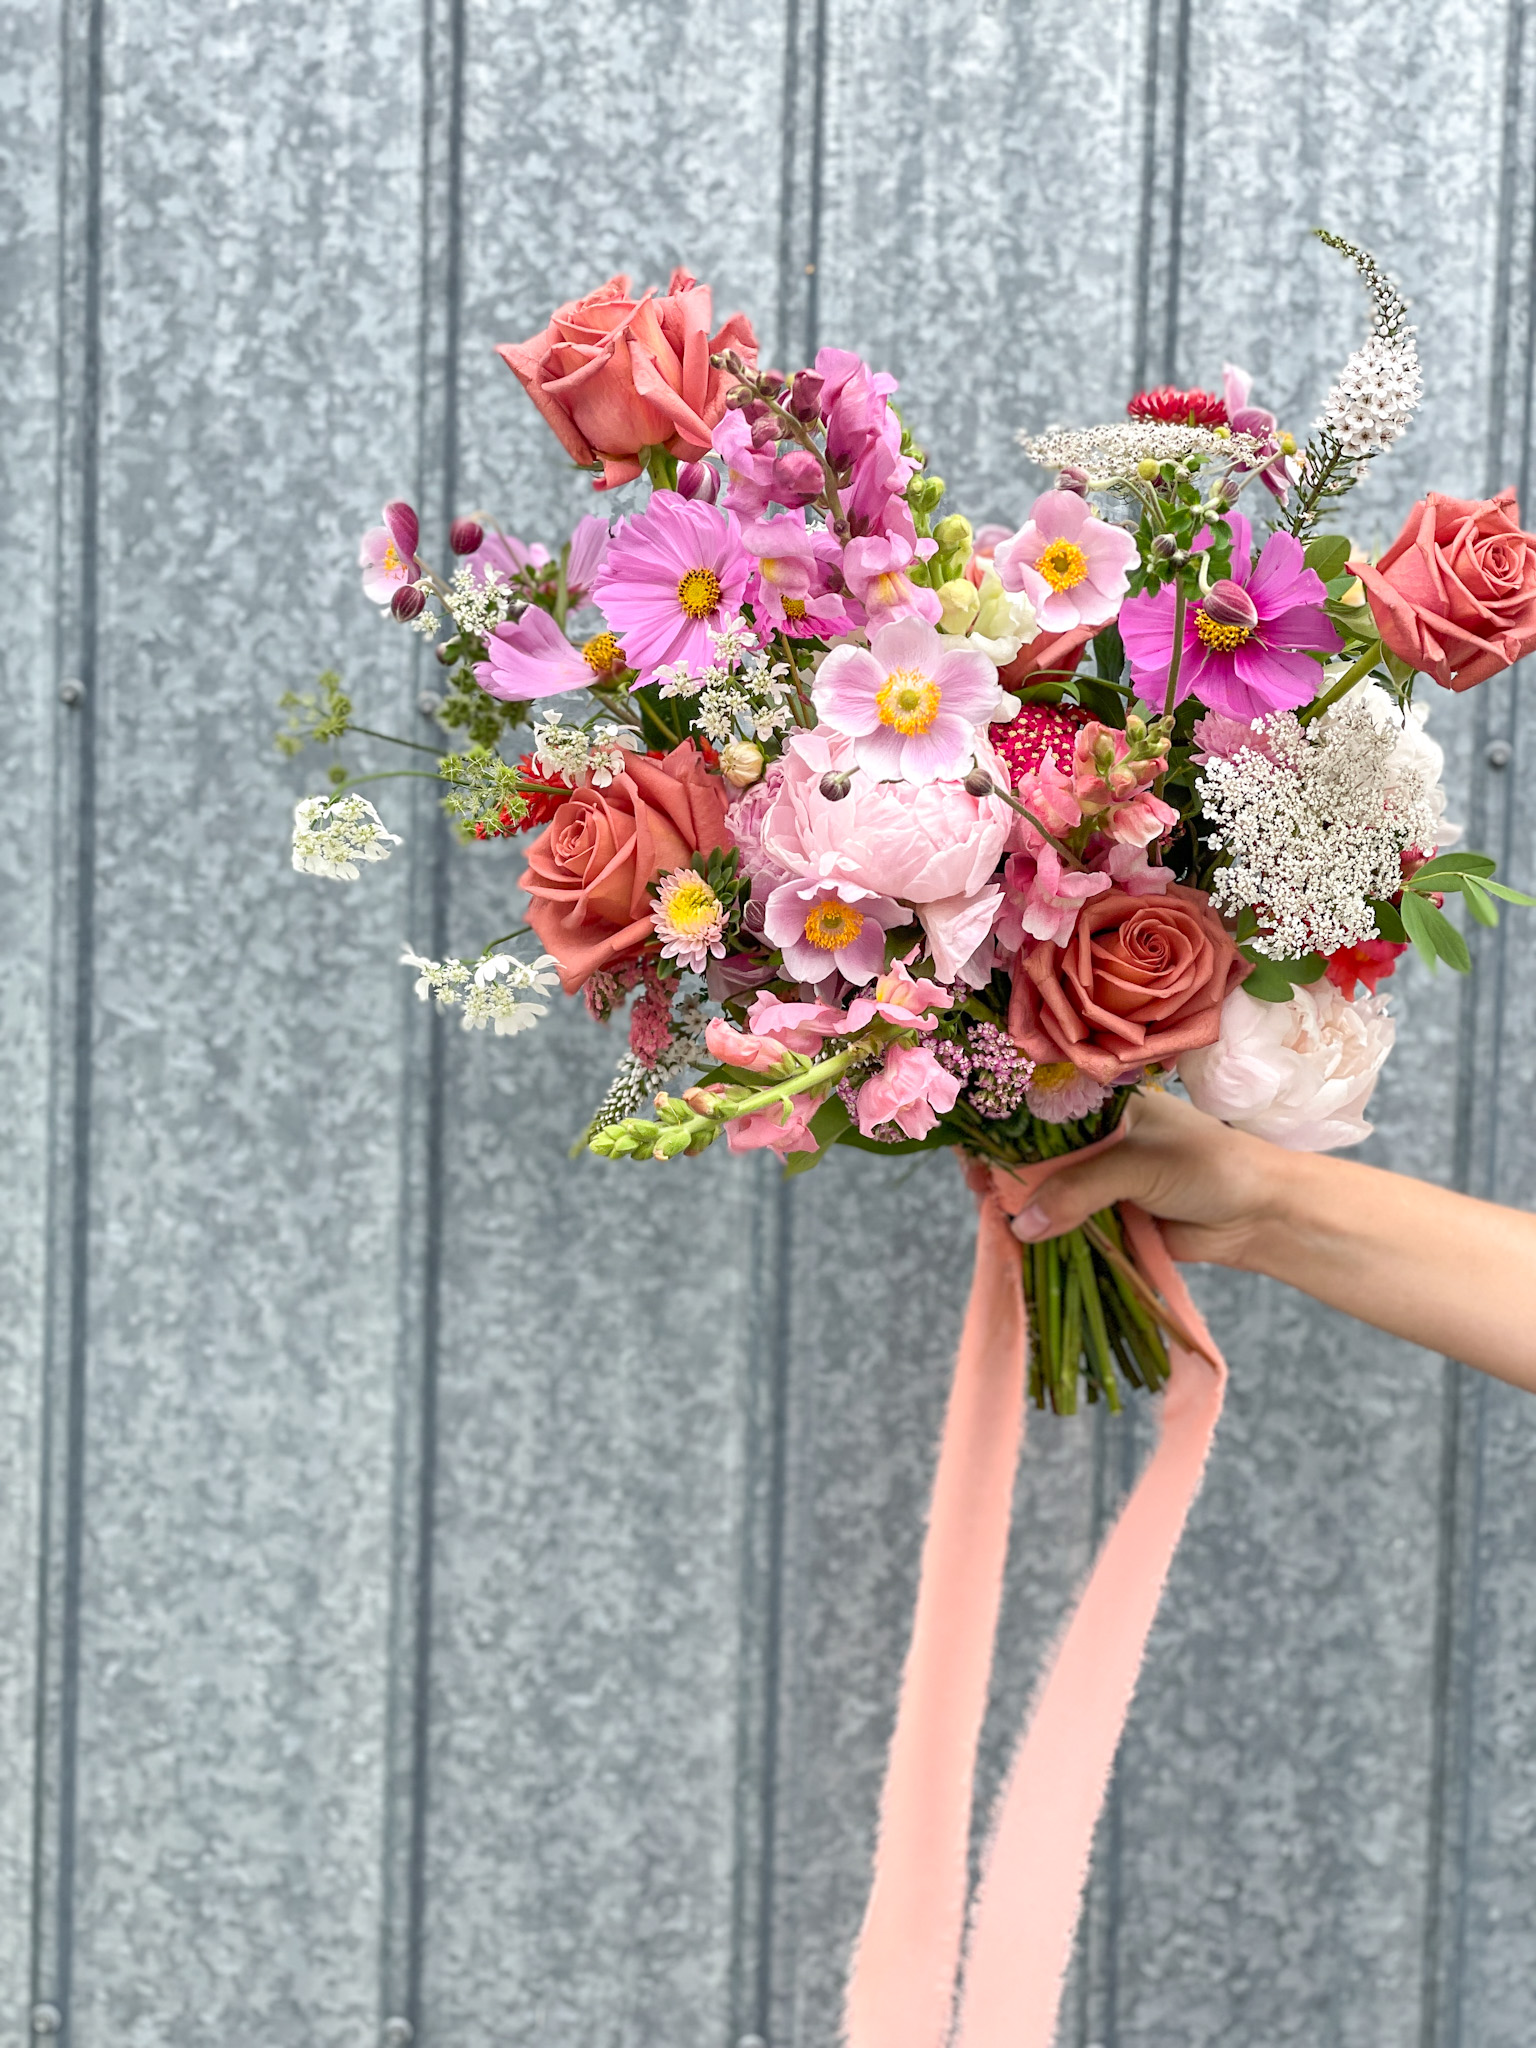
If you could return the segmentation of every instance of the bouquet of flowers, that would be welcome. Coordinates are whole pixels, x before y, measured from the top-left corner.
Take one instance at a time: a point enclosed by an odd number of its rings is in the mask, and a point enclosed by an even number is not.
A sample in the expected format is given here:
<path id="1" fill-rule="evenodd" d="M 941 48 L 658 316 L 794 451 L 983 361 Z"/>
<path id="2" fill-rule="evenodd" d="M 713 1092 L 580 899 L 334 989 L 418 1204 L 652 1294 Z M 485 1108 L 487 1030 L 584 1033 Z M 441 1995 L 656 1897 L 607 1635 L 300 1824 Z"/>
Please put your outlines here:
<path id="1" fill-rule="evenodd" d="M 605 1160 L 668 1161 L 712 1146 L 773 1150 L 797 1174 L 838 1146 L 895 1154 L 950 1148 L 1006 1172 L 1107 1138 L 1132 1090 L 1178 1081 L 1199 1107 L 1289 1147 L 1353 1144 L 1394 1032 L 1385 987 L 1407 949 L 1465 972 L 1470 957 L 1445 898 L 1485 924 L 1521 895 L 1495 879 L 1491 858 L 1455 847 L 1418 681 L 1463 692 L 1536 647 L 1536 537 L 1522 531 L 1512 491 L 1480 504 L 1429 494 L 1375 562 L 1341 528 L 1340 501 L 1407 426 L 1421 389 L 1404 299 L 1364 251 L 1324 234 L 1360 271 L 1374 318 L 1301 445 L 1226 367 L 1222 391 L 1159 389 L 1133 395 L 1122 421 L 1020 436 L 1025 454 L 1054 477 L 1013 530 L 942 511 L 945 490 L 895 405 L 895 379 L 836 347 L 791 374 L 760 367 L 751 324 L 738 313 L 712 335 L 711 292 L 680 271 L 662 296 L 615 278 L 500 353 L 594 490 L 627 494 L 622 518 L 590 512 L 555 549 L 525 543 L 478 512 L 450 527 L 451 574 L 428 567 L 412 508 L 395 502 L 361 544 L 364 593 L 434 645 L 446 679 L 436 718 L 460 742 L 435 765 L 465 839 L 527 836 L 527 925 L 542 951 L 521 960 L 499 938 L 475 961 L 407 956 L 421 994 L 505 1033 L 536 1023 L 556 982 L 604 1020 L 628 1006 L 628 1047 L 578 1143 Z M 1179 1320 L 1127 1251 L 1121 1217 L 1106 1211 L 1069 1237 L 1021 1247 L 1033 1400 L 1060 1412 L 1164 1383 Z M 399 843 L 340 763 L 329 791 L 297 805 L 294 865 L 346 881 Z M 287 700 L 289 749 L 362 731 L 337 676 Z"/>

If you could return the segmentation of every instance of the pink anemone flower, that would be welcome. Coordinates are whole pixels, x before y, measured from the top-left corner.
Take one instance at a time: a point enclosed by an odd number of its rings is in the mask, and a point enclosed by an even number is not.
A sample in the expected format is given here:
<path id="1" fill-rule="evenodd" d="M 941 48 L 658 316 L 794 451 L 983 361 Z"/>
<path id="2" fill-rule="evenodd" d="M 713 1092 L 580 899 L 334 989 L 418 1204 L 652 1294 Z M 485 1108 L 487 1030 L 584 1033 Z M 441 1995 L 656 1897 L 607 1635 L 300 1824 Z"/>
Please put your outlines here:
<path id="1" fill-rule="evenodd" d="M 997 670 L 987 656 L 937 632 L 926 620 L 908 618 L 875 630 L 869 649 L 846 645 L 831 650 L 818 672 L 812 695 L 820 722 L 854 740 L 854 757 L 860 767 L 880 778 L 922 784 L 964 775 L 998 702 Z"/>
<path id="2" fill-rule="evenodd" d="M 686 500 L 674 491 L 655 490 L 645 510 L 623 521 L 609 542 L 606 557 L 594 583 L 593 594 L 643 684 L 663 665 L 705 666 L 713 658 L 710 629 L 719 630 L 739 611 L 752 565 L 734 516 L 704 502 Z"/>
<path id="3" fill-rule="evenodd" d="M 383 525 L 365 532 L 359 548 L 359 564 L 363 571 L 362 583 L 365 596 L 375 604 L 388 605 L 397 589 L 416 580 L 422 572 L 415 553 L 419 537 L 417 516 L 411 506 L 403 501 L 391 501 L 382 510 Z"/>
<path id="4" fill-rule="evenodd" d="M 1050 634 L 1103 625 L 1113 619 L 1128 588 L 1128 576 L 1139 555 L 1134 535 L 1095 517 L 1084 498 L 1071 491 L 1052 490 L 1038 497 L 1022 530 L 994 548 L 993 563 L 1007 591 L 1022 591 L 1031 599 L 1041 631 Z"/>
<path id="5" fill-rule="evenodd" d="M 786 974 L 802 984 L 818 985 L 836 971 L 858 986 L 881 974 L 885 956 L 885 931 L 909 921 L 911 913 L 894 901 L 846 880 L 792 880 L 773 890 L 764 907 L 764 936 L 782 952 Z"/>
<path id="6" fill-rule="evenodd" d="M 487 643 L 487 662 L 476 665 L 475 674 L 480 687 L 492 696 L 505 701 L 526 701 L 590 686 L 600 673 L 565 636 L 548 611 L 530 604 L 517 621 L 499 625 Z"/>
<path id="7" fill-rule="evenodd" d="M 1325 612 L 1326 590 L 1316 573 L 1305 566 L 1302 545 L 1289 533 L 1273 532 L 1253 562 L 1251 526 L 1242 514 L 1227 515 L 1233 536 L 1232 577 L 1217 580 L 1199 604 L 1187 606 L 1175 703 L 1191 698 L 1226 718 L 1245 722 L 1308 704 L 1320 685 L 1321 670 L 1312 653 L 1335 654 L 1342 642 Z M 1120 628 L 1136 687 L 1145 700 L 1161 708 L 1172 656 L 1176 597 L 1172 584 L 1131 598 L 1121 610 Z"/>

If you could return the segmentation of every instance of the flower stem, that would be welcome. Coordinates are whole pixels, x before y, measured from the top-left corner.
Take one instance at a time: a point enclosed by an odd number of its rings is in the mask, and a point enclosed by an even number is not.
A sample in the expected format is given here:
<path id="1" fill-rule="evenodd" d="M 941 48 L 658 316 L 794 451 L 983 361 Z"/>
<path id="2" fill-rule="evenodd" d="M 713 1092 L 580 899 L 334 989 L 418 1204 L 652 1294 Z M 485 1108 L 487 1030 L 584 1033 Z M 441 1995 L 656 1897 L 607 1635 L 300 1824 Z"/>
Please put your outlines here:
<path id="1" fill-rule="evenodd" d="M 1366 650 L 1325 693 L 1298 715 L 1301 725 L 1309 725 L 1372 671 L 1381 657 L 1381 647 L 1379 641 Z"/>
<path id="2" fill-rule="evenodd" d="M 349 722 L 346 730 L 351 733 L 376 738 L 391 744 L 429 753 L 436 757 L 440 757 L 441 749 L 425 745 Z"/>
<path id="3" fill-rule="evenodd" d="M 1163 716 L 1171 717 L 1175 707 L 1175 694 L 1182 657 L 1184 628 L 1187 600 L 1183 584 L 1181 580 L 1175 583 L 1175 604 L 1173 634 Z"/>

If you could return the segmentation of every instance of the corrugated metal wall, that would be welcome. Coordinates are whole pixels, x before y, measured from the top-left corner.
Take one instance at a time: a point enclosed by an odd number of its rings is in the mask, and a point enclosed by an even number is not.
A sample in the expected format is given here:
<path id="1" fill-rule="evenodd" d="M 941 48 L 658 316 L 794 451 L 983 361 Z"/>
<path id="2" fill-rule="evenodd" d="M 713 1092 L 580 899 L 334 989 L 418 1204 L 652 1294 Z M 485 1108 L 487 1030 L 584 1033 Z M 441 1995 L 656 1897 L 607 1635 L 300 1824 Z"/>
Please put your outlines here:
<path id="1" fill-rule="evenodd" d="M 840 1158 L 792 1192 L 719 1156 L 664 1172 L 566 1163 L 577 1108 L 602 1090 L 615 1046 L 574 1014 L 510 1043 L 435 1026 L 394 963 L 399 945 L 470 947 L 505 926 L 515 851 L 448 847 L 423 784 L 383 785 L 408 849 L 349 890 L 287 871 L 287 808 L 307 781 L 270 750 L 275 694 L 336 658 L 379 723 L 408 729 L 432 672 L 360 600 L 353 549 L 385 496 L 415 497 L 428 529 L 480 502 L 530 537 L 564 532 L 583 494 L 491 349 L 612 268 L 656 279 L 685 259 L 791 363 L 833 339 L 896 369 L 908 412 L 967 511 L 1014 520 L 1028 500 L 1015 426 L 1114 412 L 1134 382 L 1246 363 L 1264 400 L 1302 427 L 1364 319 L 1353 279 L 1304 232 L 1322 220 L 1376 248 L 1418 301 L 1429 403 L 1357 522 L 1382 538 L 1418 489 L 1531 485 L 1536 22 L 1525 0 L 1031 0 L 604 0 L 539 7 L 514 0 L 11 0 L 0 94 L 7 274 L 0 302 L 6 793 L 0 810 L 5 1307 L 0 1334 L 0 2032 L 90 2048 L 393 2044 L 830 2044 L 909 1614 L 932 1447 L 968 1268 L 968 1203 L 948 1166 Z M 1246 1278 L 1211 1276 L 1202 1290 L 1236 1368 L 1227 1422 L 1157 1633 L 1104 1832 L 1064 2044 L 1524 2048 L 1535 2032 L 1536 1405 Z M 1536 927 L 1507 920 L 1465 989 L 1407 968 L 1373 1158 L 1520 1202 L 1536 1202 Z M 1024 1470 L 986 1783 L 1135 1451 L 1135 1424 L 1036 1426 Z M 1435 711 L 1471 837 L 1531 886 L 1533 716 L 1510 677 Z"/>

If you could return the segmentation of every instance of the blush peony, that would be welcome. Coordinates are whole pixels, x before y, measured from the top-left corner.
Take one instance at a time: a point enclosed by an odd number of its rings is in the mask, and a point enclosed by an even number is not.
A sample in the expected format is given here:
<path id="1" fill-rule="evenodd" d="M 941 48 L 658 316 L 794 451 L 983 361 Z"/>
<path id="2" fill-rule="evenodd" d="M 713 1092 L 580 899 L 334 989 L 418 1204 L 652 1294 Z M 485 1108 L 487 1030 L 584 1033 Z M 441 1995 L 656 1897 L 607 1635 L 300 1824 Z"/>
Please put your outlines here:
<path id="1" fill-rule="evenodd" d="M 1294 1150 L 1326 1151 L 1362 1142 L 1372 1128 L 1362 1115 L 1396 1035 L 1385 997 L 1369 994 L 1350 1000 L 1328 980 L 1296 988 L 1289 1003 L 1260 1003 L 1237 988 L 1225 999 L 1219 1038 L 1209 1046 L 1185 1054 L 1179 1061 L 1179 1075 L 1194 1106 L 1244 1131 Z"/>

